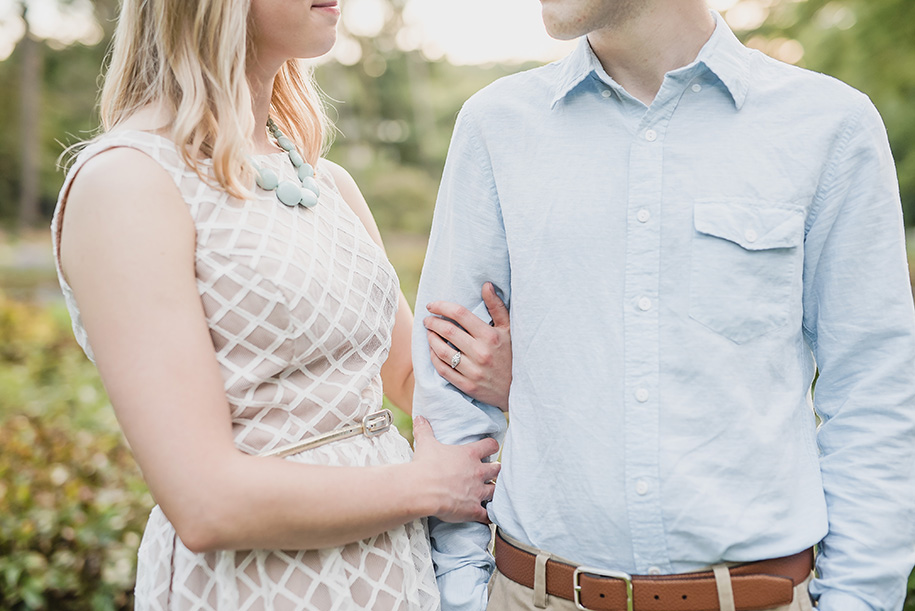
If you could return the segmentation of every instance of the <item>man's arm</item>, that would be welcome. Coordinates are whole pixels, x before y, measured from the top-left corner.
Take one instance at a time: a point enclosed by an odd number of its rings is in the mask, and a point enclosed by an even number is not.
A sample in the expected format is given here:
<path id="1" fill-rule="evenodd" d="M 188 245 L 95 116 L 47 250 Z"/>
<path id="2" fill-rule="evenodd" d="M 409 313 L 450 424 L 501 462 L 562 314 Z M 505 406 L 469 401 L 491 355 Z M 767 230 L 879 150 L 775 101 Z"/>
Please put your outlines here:
<path id="1" fill-rule="evenodd" d="M 817 565 L 818 576 L 810 587 L 822 611 L 890 610 L 902 608 L 906 581 L 915 559 L 915 319 L 907 268 L 902 218 L 895 172 L 882 121 L 870 102 L 863 98 L 858 113 L 849 119 L 836 143 L 818 192 L 805 243 L 804 329 L 815 354 L 819 374 L 814 404 L 821 421 L 817 437 L 830 528 L 820 547 Z"/>
<path id="2" fill-rule="evenodd" d="M 487 152 L 477 124 L 468 109 L 469 102 L 458 117 L 447 159 L 435 211 L 431 235 L 417 297 L 413 339 L 413 353 L 415 380 L 414 413 L 425 416 L 430 422 L 437 438 L 445 444 L 463 444 L 489 435 L 500 440 L 506 428 L 505 415 L 498 408 L 473 401 L 441 377 L 433 368 L 423 318 L 427 316 L 426 304 L 436 300 L 448 300 L 463 305 L 485 320 L 487 313 L 481 297 L 481 288 L 486 281 L 493 281 L 508 306 L 510 276 L 507 246 L 498 197 Z M 444 609 L 481 610 L 487 605 L 486 584 L 495 565 L 487 549 L 490 537 L 489 527 L 479 523 L 448 524 L 430 518 L 430 528 L 433 556 Z"/>

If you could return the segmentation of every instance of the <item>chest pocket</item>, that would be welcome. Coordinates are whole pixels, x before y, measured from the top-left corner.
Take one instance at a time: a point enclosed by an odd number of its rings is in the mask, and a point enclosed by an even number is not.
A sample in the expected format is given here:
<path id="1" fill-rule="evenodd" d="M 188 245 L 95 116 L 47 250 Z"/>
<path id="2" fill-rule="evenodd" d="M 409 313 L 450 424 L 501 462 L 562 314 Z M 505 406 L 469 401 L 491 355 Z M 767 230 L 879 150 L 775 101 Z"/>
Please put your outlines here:
<path id="1" fill-rule="evenodd" d="M 691 318 L 737 343 L 743 343 L 786 325 L 800 296 L 801 280 L 797 272 L 804 233 L 804 214 L 801 208 L 777 207 L 767 202 L 705 200 L 694 203 L 694 233 L 691 249 L 691 258 L 689 314 Z"/>

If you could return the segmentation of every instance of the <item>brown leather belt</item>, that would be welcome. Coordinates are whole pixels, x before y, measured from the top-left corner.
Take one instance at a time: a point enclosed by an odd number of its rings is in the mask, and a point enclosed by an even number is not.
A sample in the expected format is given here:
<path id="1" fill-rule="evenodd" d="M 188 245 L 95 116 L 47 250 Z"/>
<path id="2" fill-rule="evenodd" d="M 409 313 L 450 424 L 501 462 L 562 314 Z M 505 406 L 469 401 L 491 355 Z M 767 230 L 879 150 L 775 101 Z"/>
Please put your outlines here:
<path id="1" fill-rule="evenodd" d="M 629 575 L 619 572 L 579 567 L 549 559 L 546 564 L 546 593 L 576 602 L 579 608 L 598 611 L 714 611 L 719 609 L 716 581 L 712 571 L 660 576 Z M 808 549 L 794 555 L 733 566 L 729 568 L 735 604 L 737 611 L 758 611 L 789 604 L 793 601 L 794 588 L 808 578 L 813 568 L 813 550 Z M 498 530 L 495 539 L 495 559 L 499 572 L 508 578 L 529 588 L 534 588 L 536 555 L 507 542 Z"/>

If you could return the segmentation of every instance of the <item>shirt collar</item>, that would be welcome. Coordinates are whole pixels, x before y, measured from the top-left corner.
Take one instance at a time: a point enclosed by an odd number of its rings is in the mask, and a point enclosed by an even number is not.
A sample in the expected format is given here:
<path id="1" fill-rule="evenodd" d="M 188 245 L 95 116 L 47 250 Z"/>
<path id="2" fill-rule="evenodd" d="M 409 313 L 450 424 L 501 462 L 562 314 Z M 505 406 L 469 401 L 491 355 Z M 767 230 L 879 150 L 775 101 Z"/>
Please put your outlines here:
<path id="1" fill-rule="evenodd" d="M 602 68 L 597 58 L 593 52 L 586 36 L 582 36 L 579 40 L 577 45 L 571 54 L 559 62 L 559 73 L 553 87 L 551 102 L 551 109 L 579 84 L 597 70 Z"/>
<path id="2" fill-rule="evenodd" d="M 702 64 L 720 80 L 728 90 L 737 109 L 741 108 L 746 99 L 749 87 L 749 62 L 751 51 L 741 44 L 719 13 L 712 11 L 713 15 L 716 21 L 716 27 L 709 40 L 700 51 L 694 63 Z"/>
<path id="3" fill-rule="evenodd" d="M 679 70 L 687 70 L 698 64 L 703 65 L 724 84 L 737 108 L 741 108 L 747 96 L 749 73 L 749 50 L 740 43 L 719 13 L 712 11 L 717 25 L 710 38 L 702 48 L 694 62 Z M 602 66 L 591 48 L 585 35 L 570 55 L 559 62 L 559 72 L 552 89 L 551 108 L 564 98 L 583 81 L 593 74 L 607 78 Z"/>

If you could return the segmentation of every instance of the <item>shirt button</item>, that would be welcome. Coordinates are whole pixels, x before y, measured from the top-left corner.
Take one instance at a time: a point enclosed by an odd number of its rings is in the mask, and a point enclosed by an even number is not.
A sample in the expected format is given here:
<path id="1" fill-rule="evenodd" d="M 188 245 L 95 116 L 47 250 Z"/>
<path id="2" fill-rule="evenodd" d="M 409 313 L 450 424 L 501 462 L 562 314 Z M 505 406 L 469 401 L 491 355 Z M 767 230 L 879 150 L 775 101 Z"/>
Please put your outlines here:
<path id="1" fill-rule="evenodd" d="M 757 234 L 753 229 L 749 229 L 745 232 L 744 236 L 747 242 L 751 243 L 755 242 L 758 238 Z"/>
<path id="2" fill-rule="evenodd" d="M 637 494 L 642 495 L 646 495 L 649 490 L 649 484 L 646 480 L 642 479 L 636 482 L 636 487 L 635 487 Z"/>
<path id="3" fill-rule="evenodd" d="M 640 209 L 637 213 L 637 218 L 640 223 L 645 223 L 649 220 L 651 216 L 650 212 L 646 209 Z"/>
<path id="4" fill-rule="evenodd" d="M 603 91 L 602 89 L 601 95 L 605 98 L 610 98 L 612 95 L 612 91 L 608 89 L 604 89 Z"/>
<path id="5" fill-rule="evenodd" d="M 661 569 L 660 568 L 656 566 L 651 566 L 646 572 L 650 575 L 661 575 L 662 573 Z"/>
<path id="6" fill-rule="evenodd" d="M 700 92 L 702 90 L 702 86 L 701 85 L 697 83 L 698 84 L 694 84 L 691 86 L 691 90 L 696 93 Z"/>
<path id="7" fill-rule="evenodd" d="M 652 304 L 651 300 L 647 297 L 643 297 L 639 299 L 637 306 L 638 305 L 639 310 L 646 311 L 651 308 Z"/>
<path id="8" fill-rule="evenodd" d="M 650 129 L 646 131 L 644 135 L 646 140 L 650 142 L 654 142 L 657 138 L 657 132 L 654 130 Z"/>
<path id="9" fill-rule="evenodd" d="M 646 402 L 649 398 L 649 394 L 648 390 L 644 388 L 641 388 L 636 391 L 635 396 L 637 400 L 642 403 Z"/>

